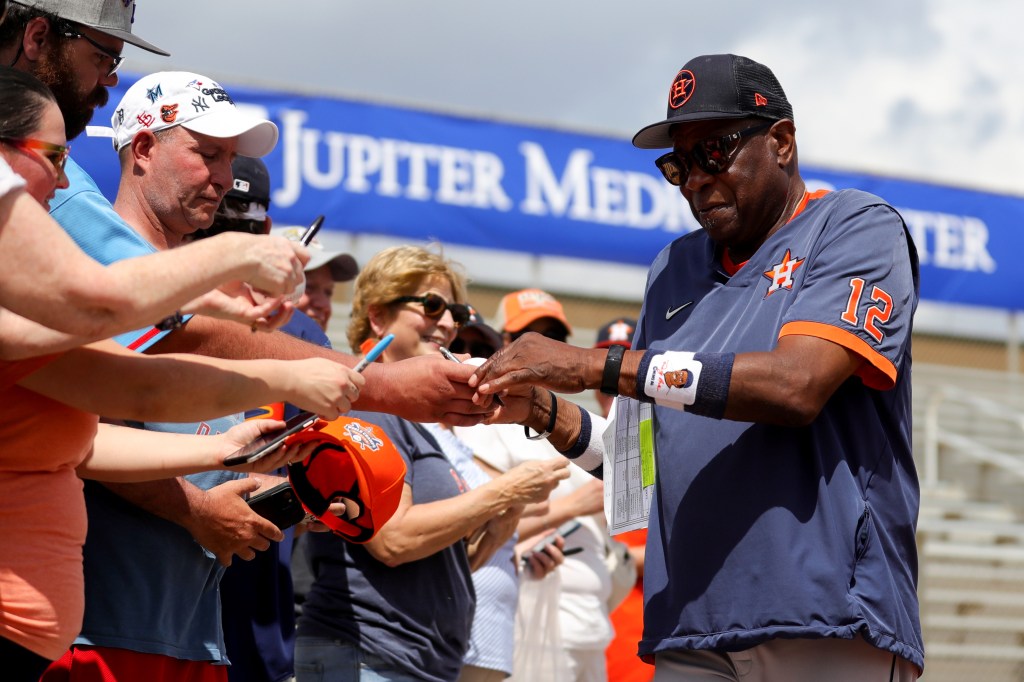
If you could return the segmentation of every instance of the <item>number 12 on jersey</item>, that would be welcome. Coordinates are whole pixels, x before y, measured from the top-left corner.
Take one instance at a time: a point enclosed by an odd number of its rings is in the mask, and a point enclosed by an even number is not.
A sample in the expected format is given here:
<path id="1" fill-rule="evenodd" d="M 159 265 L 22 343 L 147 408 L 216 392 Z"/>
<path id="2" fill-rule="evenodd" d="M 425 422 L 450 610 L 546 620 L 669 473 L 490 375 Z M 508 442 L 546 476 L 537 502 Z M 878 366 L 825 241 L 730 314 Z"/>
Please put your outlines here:
<path id="1" fill-rule="evenodd" d="M 887 292 L 875 285 L 871 290 L 870 298 L 876 304 L 869 306 L 864 317 L 863 328 L 877 342 L 881 342 L 884 336 L 878 325 L 884 325 L 891 317 L 893 310 L 893 299 Z M 850 279 L 851 293 L 845 310 L 840 316 L 843 321 L 854 327 L 860 326 L 860 320 L 858 313 L 864 293 L 866 284 L 864 279 L 855 277 Z"/>

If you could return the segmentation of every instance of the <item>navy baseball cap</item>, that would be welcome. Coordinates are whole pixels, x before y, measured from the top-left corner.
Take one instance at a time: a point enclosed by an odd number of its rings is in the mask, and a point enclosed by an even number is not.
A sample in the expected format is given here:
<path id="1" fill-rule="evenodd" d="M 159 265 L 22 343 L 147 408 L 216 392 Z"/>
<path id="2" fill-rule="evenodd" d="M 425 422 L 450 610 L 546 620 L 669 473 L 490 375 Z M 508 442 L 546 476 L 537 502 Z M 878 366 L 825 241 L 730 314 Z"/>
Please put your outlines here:
<path id="1" fill-rule="evenodd" d="M 793 110 L 778 80 L 768 67 L 745 57 L 729 54 L 698 56 L 687 62 L 674 78 L 669 91 L 666 120 L 642 128 L 632 139 L 634 146 L 644 149 L 672 148 L 674 144 L 671 135 L 671 127 L 676 124 L 703 120 L 759 117 L 772 120 L 793 119 Z"/>
<path id="2" fill-rule="evenodd" d="M 266 165 L 261 159 L 238 155 L 232 163 L 233 185 L 225 196 L 245 201 L 255 202 L 262 205 L 265 212 L 270 203 L 270 185 L 269 172 Z"/>
<path id="3" fill-rule="evenodd" d="M 613 345 L 622 345 L 628 349 L 631 348 L 631 343 L 637 324 L 636 320 L 626 317 L 621 317 L 608 322 L 599 329 L 594 347 L 597 348 L 607 348 Z"/>

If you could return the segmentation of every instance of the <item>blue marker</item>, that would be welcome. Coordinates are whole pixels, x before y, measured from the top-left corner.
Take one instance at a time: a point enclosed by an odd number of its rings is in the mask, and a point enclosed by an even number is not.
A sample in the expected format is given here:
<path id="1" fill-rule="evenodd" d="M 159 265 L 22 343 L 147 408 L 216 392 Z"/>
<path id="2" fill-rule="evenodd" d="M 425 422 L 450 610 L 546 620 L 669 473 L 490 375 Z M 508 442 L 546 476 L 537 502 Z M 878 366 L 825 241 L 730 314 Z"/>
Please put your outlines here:
<path id="1" fill-rule="evenodd" d="M 394 334 L 389 333 L 376 344 L 353 369 L 357 372 L 362 372 L 367 366 L 378 358 L 387 346 L 391 343 L 394 338 Z"/>

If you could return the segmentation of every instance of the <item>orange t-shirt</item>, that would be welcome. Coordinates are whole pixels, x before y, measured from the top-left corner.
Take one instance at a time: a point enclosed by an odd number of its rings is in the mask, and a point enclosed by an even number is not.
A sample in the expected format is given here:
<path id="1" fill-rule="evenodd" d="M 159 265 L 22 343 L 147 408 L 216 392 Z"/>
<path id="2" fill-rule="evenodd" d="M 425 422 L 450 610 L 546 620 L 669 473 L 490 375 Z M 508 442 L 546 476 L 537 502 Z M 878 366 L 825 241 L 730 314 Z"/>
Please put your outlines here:
<path id="1" fill-rule="evenodd" d="M 618 682 L 648 682 L 654 678 L 654 667 L 642 661 L 637 655 L 638 645 L 643 633 L 643 591 L 642 578 L 638 578 L 637 582 L 629 594 L 610 616 L 615 632 L 615 637 L 606 649 L 606 662 L 607 680 Z M 615 538 L 631 547 L 646 546 L 647 530 L 643 529 L 621 534 Z"/>
<path id="2" fill-rule="evenodd" d="M 82 549 L 86 533 L 86 515 L 81 482 L 74 470 L 91 449 L 98 418 L 20 387 L 14 383 L 58 357 L 50 356 L 15 362 L 0 362 L 0 444 L 0 531 L 3 549 L 0 553 L 0 635 L 44 657 L 56 659 L 68 649 L 81 627 L 84 604 Z"/>

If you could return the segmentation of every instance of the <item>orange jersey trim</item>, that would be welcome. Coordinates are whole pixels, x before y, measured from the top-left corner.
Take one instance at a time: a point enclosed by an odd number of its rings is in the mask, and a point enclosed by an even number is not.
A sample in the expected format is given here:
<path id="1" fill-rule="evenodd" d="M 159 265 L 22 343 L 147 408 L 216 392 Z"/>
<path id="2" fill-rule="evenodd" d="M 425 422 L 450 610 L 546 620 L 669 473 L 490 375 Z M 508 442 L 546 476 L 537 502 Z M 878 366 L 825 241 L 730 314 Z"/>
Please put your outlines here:
<path id="1" fill-rule="evenodd" d="M 812 193 L 805 192 L 801 201 L 792 215 L 786 223 L 790 222 L 803 212 L 810 201 L 823 197 L 831 191 L 827 189 L 819 189 Z"/>
<path id="2" fill-rule="evenodd" d="M 809 201 L 823 197 L 831 191 L 827 189 L 819 189 L 812 193 L 806 192 L 792 215 L 789 219 L 786 224 L 794 219 L 804 211 Z M 722 254 L 720 260 L 722 267 L 726 274 L 732 277 L 749 261 L 745 260 L 736 264 L 731 258 L 727 248 L 722 250 Z"/>
<path id="3" fill-rule="evenodd" d="M 855 353 L 866 361 L 855 373 L 867 387 L 879 390 L 889 390 L 895 386 L 897 371 L 895 365 L 884 356 L 876 351 L 865 341 L 851 333 L 828 324 L 804 321 L 785 323 L 779 334 L 779 338 L 791 335 L 799 335 L 816 337 L 835 343 Z"/>
<path id="4" fill-rule="evenodd" d="M 739 263 L 735 263 L 730 256 L 727 248 L 722 250 L 721 264 L 724 271 L 731 277 L 735 275 L 748 261 L 746 260 Z"/>

